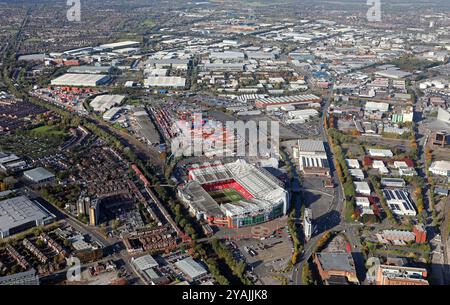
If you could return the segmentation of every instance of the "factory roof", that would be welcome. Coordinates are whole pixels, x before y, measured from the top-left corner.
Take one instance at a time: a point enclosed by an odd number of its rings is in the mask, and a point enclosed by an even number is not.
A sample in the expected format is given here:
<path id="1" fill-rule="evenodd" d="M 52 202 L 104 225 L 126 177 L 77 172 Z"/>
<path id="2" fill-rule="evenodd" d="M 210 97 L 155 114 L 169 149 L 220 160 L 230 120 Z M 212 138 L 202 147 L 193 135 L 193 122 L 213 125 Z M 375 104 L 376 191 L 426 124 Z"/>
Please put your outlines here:
<path id="1" fill-rule="evenodd" d="M 324 144 L 322 141 L 304 140 L 299 140 L 299 151 L 302 152 L 325 152 L 325 149 Z"/>
<path id="2" fill-rule="evenodd" d="M 103 82 L 109 79 L 109 76 L 105 75 L 93 74 L 81 74 L 67 73 L 51 81 L 51 84 L 57 86 L 95 86 L 102 82 Z"/>
<path id="3" fill-rule="evenodd" d="M 35 182 L 45 181 L 45 180 L 54 178 L 56 176 L 42 167 L 39 167 L 25 172 L 24 171 L 24 176 L 31 180 Z"/>
<path id="4" fill-rule="evenodd" d="M 145 80 L 145 84 L 143 84 L 147 87 L 185 87 L 186 83 L 186 79 L 182 77 L 168 76 L 150 76 Z"/>
<path id="5" fill-rule="evenodd" d="M 0 202 L 0 232 L 4 232 L 8 231 L 13 228 L 26 224 L 30 222 L 40 222 L 46 219 L 53 218 L 54 216 L 44 209 L 40 204 L 36 202 L 31 200 L 24 196 L 17 197 L 1 201 Z"/>
<path id="6" fill-rule="evenodd" d="M 144 271 L 158 266 L 159 265 L 154 258 L 150 255 L 144 255 L 144 256 L 137 258 L 133 258 L 132 262 L 140 271 Z"/>
<path id="7" fill-rule="evenodd" d="M 319 260 L 323 269 L 327 271 L 335 270 L 342 271 L 351 272 L 355 272 L 355 268 L 352 256 L 348 253 L 329 253 L 323 252 L 321 253 L 317 253 L 317 257 Z"/>
<path id="8" fill-rule="evenodd" d="M 174 264 L 182 271 L 182 272 L 190 278 L 193 279 L 207 274 L 207 270 L 193 259 L 192 257 L 188 257 L 188 258 L 182 260 Z"/>
<path id="9" fill-rule="evenodd" d="M 125 96 L 121 95 L 100 95 L 102 96 L 97 96 L 90 104 L 90 105 L 94 110 L 99 112 L 103 112 L 110 109 L 114 106 L 116 106 L 120 104 L 125 98 Z"/>
<path id="10" fill-rule="evenodd" d="M 122 48 L 139 45 L 141 43 L 134 41 L 121 41 L 123 42 L 119 42 L 113 43 L 100 45 L 100 48 L 107 49 L 115 49 Z"/>

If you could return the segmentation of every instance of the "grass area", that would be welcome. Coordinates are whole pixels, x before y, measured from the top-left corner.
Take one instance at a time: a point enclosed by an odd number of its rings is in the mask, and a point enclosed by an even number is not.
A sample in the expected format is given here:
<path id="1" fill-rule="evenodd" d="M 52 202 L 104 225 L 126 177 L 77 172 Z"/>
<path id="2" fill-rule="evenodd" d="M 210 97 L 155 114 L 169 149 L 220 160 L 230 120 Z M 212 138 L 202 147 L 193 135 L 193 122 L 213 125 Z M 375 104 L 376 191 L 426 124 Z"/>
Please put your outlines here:
<path id="1" fill-rule="evenodd" d="M 31 133 L 34 134 L 44 136 L 65 136 L 66 134 L 63 130 L 59 130 L 56 126 L 52 126 L 44 125 L 31 130 Z"/>
<path id="2" fill-rule="evenodd" d="M 241 194 L 237 191 L 233 189 L 227 189 L 223 190 L 223 192 L 228 199 L 232 202 L 238 202 L 244 199 Z"/>
<path id="3" fill-rule="evenodd" d="M 27 156 L 31 158 L 39 158 L 50 154 L 54 154 L 59 152 L 59 146 L 63 143 L 63 139 L 60 137 L 35 137 L 28 133 L 21 135 L 2 135 L 0 138 L 0 150 L 12 152 L 21 156 Z"/>

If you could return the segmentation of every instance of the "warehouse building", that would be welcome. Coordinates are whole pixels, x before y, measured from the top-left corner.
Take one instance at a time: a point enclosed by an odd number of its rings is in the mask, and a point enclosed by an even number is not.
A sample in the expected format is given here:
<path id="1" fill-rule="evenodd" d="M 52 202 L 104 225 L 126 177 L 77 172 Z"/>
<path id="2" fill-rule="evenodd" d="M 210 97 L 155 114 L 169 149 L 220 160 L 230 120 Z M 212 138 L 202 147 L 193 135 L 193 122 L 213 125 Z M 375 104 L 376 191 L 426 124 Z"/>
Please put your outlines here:
<path id="1" fill-rule="evenodd" d="M 27 271 L 14 274 L 2 277 L 0 277 L 0 286 L 35 286 L 39 285 L 39 278 L 34 268 L 31 269 Z"/>
<path id="2" fill-rule="evenodd" d="M 110 109 L 115 106 L 117 106 L 121 104 L 125 98 L 125 96 L 121 95 L 100 95 L 102 96 L 97 96 L 90 104 L 91 107 L 97 112 L 102 113 Z"/>
<path id="3" fill-rule="evenodd" d="M 152 67 L 158 69 L 164 69 L 169 68 L 177 70 L 188 70 L 189 66 L 191 62 L 189 59 L 149 59 L 146 63 L 147 68 L 148 67 Z"/>
<path id="4" fill-rule="evenodd" d="M 41 205 L 37 202 L 31 200 L 24 196 L 21 196 L 1 201 L 0 202 L 0 237 L 5 238 L 37 226 L 46 225 L 54 221 L 56 217 L 48 211 Z"/>
<path id="5" fill-rule="evenodd" d="M 305 175 L 320 176 L 330 177 L 330 168 L 328 159 L 324 144 L 322 141 L 303 140 L 299 140 L 298 145 L 297 156 L 299 160 L 300 168 Z"/>
<path id="6" fill-rule="evenodd" d="M 372 157 L 392 158 L 393 156 L 393 154 L 391 150 L 383 149 L 369 149 L 369 155 Z"/>
<path id="7" fill-rule="evenodd" d="M 90 74 L 83 74 L 67 73 L 51 81 L 51 85 L 56 86 L 62 86 L 85 87 L 94 87 L 104 85 L 108 83 L 110 79 L 109 75 Z"/>
<path id="8" fill-rule="evenodd" d="M 67 71 L 68 73 L 83 74 L 110 74 L 112 67 L 110 66 L 75 66 L 77 67 L 72 67 Z"/>
<path id="9" fill-rule="evenodd" d="M 132 41 L 122 41 L 124 42 L 119 42 L 107 44 L 100 45 L 99 48 L 103 49 L 103 51 L 108 51 L 108 50 L 112 51 L 117 50 L 128 48 L 133 48 L 138 47 L 140 46 L 140 42 Z"/>
<path id="10" fill-rule="evenodd" d="M 184 274 L 189 281 L 194 281 L 208 274 L 208 271 L 201 265 L 195 261 L 192 257 L 188 257 L 188 258 L 182 260 L 176 263 L 175 264 L 178 269 Z"/>
<path id="11" fill-rule="evenodd" d="M 369 196 L 371 195 L 371 189 L 368 183 L 366 182 L 354 182 L 355 189 L 357 194 L 359 194 Z"/>
<path id="12" fill-rule="evenodd" d="M 398 178 L 382 178 L 381 181 L 381 185 L 384 187 L 391 187 L 402 188 L 406 186 L 406 183 L 404 179 Z"/>
<path id="13" fill-rule="evenodd" d="M 304 104 L 321 103 L 322 99 L 316 95 L 310 94 L 305 95 L 301 95 L 291 96 L 280 97 L 260 98 L 255 101 L 255 106 L 258 108 L 263 108 L 267 110 L 267 111 L 271 111 L 279 109 L 284 106 Z"/>
<path id="14" fill-rule="evenodd" d="M 433 162 L 429 169 L 433 174 L 448 177 L 450 177 L 450 161 L 436 161 L 434 162 Z"/>
<path id="15" fill-rule="evenodd" d="M 393 214 L 400 216 L 416 216 L 417 213 L 414 205 L 410 198 L 409 194 L 405 191 L 400 189 L 384 189 L 383 192 L 384 196 L 389 207 Z"/>
<path id="16" fill-rule="evenodd" d="M 47 183 L 51 182 L 55 180 L 55 175 L 45 169 L 41 167 L 39 167 L 34 169 L 24 172 L 24 177 L 34 183 L 41 184 Z"/>
<path id="17" fill-rule="evenodd" d="M 151 76 L 144 80 L 144 86 L 148 88 L 156 87 L 175 88 L 182 88 L 184 89 L 186 85 L 186 78 L 181 77 L 169 76 Z"/>

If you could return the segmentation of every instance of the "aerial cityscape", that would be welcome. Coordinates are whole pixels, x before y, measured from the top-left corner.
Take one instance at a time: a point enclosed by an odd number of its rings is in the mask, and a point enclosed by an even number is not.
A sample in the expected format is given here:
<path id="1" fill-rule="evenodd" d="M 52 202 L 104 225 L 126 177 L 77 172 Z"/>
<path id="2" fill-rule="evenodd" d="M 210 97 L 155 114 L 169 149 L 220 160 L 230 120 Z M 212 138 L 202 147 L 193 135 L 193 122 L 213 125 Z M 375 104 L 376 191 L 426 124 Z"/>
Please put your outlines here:
<path id="1" fill-rule="evenodd" d="M 0 0 L 0 285 L 33 285 L 208 286 L 212 285 L 257 286 L 388 285 L 449 285 L 450 277 L 450 1 L 386 0 L 209 0 L 201 1 L 165 0 Z M 231 294 L 235 299 L 265 300 L 266 290 L 243 295 Z M 202 299 L 190 289 L 186 299 Z"/>

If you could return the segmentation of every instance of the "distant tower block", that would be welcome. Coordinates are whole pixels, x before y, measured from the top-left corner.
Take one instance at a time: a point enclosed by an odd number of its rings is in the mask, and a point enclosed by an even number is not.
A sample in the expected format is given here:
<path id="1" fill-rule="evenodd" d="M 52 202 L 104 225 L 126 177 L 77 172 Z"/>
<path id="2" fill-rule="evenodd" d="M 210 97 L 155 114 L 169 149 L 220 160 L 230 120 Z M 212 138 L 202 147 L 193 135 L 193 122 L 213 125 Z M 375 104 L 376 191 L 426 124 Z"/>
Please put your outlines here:
<path id="1" fill-rule="evenodd" d="M 429 26 L 430 28 L 434 28 L 435 25 L 435 21 L 430 21 L 430 25 Z"/>

